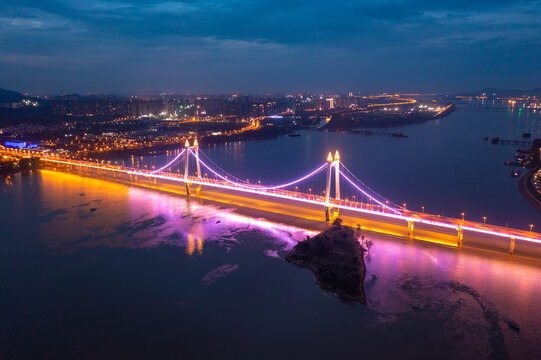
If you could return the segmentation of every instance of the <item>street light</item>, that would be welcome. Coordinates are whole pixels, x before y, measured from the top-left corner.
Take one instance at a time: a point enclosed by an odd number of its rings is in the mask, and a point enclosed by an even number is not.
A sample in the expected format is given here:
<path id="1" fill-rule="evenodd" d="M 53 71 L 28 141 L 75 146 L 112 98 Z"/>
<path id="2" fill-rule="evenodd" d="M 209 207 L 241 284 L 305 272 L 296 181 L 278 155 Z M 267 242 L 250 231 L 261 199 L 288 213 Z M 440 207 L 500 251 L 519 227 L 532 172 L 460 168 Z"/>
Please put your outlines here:
<path id="1" fill-rule="evenodd" d="M 530 231 L 531 233 L 534 226 L 533 224 L 528 225 L 530 226 Z"/>
<path id="2" fill-rule="evenodd" d="M 422 212 L 424 213 L 425 208 L 426 207 L 422 206 Z"/>
<path id="3" fill-rule="evenodd" d="M 483 220 L 486 225 L 486 216 L 483 216 Z"/>
<path id="4" fill-rule="evenodd" d="M 463 211 L 461 214 L 462 217 L 462 221 L 464 221 L 464 217 L 465 213 Z"/>

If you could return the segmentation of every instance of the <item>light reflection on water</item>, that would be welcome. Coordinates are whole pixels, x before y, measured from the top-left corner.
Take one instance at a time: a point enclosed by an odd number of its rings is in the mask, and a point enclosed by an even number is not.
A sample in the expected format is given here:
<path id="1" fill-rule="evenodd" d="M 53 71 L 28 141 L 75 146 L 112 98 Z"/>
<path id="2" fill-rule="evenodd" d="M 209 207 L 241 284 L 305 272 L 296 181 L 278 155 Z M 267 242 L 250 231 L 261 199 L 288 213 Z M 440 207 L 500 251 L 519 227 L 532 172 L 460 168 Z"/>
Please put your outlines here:
<path id="1" fill-rule="evenodd" d="M 2 186 L 4 191 L 8 191 L 11 190 L 12 186 L 13 186 L 12 175 L 8 175 L 4 177 L 2 177 L 0 178 L 2 181 Z"/>
<path id="2" fill-rule="evenodd" d="M 209 205 L 204 205 L 190 199 L 92 179 L 78 177 L 73 175 L 43 171 L 42 183 L 47 190 L 42 192 L 43 202 L 49 206 L 43 216 L 46 221 L 41 224 L 41 229 L 44 233 L 55 234 L 49 241 L 49 245 L 64 251 L 73 251 L 79 248 L 101 246 L 135 248 L 148 248 L 163 245 L 168 245 L 185 247 L 187 255 L 199 255 L 203 253 L 204 242 L 214 242 L 229 249 L 236 241 L 236 234 L 240 232 L 258 231 L 275 240 L 284 250 L 288 250 L 299 240 L 315 232 L 240 215 L 231 210 Z M 83 185 L 85 190 L 70 197 L 66 196 L 66 188 L 74 185 Z M 106 191 L 107 197 L 101 196 Z"/>
<path id="3" fill-rule="evenodd" d="M 368 273 L 365 285 L 369 306 L 380 313 L 380 320 L 384 322 L 400 322 L 411 318 L 428 316 L 439 320 L 444 331 L 442 335 L 449 336 L 457 348 L 461 347 L 465 354 L 479 352 L 479 358 L 489 357 L 490 353 L 497 358 L 538 358 L 541 350 L 537 338 L 541 330 L 541 316 L 539 312 L 539 297 L 541 293 L 541 264 L 537 262 L 523 261 L 485 252 L 473 253 L 387 240 L 375 240 L 367 262 Z M 517 323 L 521 326 L 520 334 L 510 327 L 509 323 Z"/>

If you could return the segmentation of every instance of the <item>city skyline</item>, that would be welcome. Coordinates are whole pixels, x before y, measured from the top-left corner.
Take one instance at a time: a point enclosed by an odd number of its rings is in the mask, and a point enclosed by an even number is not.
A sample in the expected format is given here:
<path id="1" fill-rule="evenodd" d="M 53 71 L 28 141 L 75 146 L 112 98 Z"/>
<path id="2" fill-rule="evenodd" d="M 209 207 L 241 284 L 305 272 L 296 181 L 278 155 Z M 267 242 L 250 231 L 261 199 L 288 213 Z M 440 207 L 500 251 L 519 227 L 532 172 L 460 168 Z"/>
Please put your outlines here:
<path id="1" fill-rule="evenodd" d="M 0 5 L 4 15 L 0 19 L 0 65 L 0 88 L 37 93 L 101 93 L 134 94 L 169 92 L 219 93 L 374 92 L 443 92 L 456 93 L 489 87 L 530 89 L 537 87 L 541 71 L 534 60 L 541 55 L 539 43 L 541 23 L 537 15 L 541 9 L 541 1 L 527 2 L 482 1 L 474 3 L 455 1 L 445 4 L 421 1 L 394 2 L 332 3 L 318 1 L 307 4 L 296 2 L 250 3 L 214 1 L 197 2 L 101 1 L 16 2 L 9 0 Z"/>

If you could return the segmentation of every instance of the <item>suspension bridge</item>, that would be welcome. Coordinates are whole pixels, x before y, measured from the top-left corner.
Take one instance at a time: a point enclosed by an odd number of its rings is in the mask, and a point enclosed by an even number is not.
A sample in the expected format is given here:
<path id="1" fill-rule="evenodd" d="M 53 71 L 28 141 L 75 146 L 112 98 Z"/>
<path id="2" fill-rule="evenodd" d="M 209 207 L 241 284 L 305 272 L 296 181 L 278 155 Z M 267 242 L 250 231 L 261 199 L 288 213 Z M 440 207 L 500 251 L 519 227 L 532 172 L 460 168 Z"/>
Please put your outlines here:
<path id="1" fill-rule="evenodd" d="M 331 221 L 340 216 L 344 224 L 365 231 L 381 233 L 404 238 L 428 241 L 455 247 L 469 247 L 503 251 L 524 256 L 541 258 L 541 234 L 531 231 L 521 230 L 430 214 L 411 211 L 381 196 L 361 181 L 341 162 L 339 152 L 329 153 L 325 161 L 306 174 L 294 180 L 280 184 L 263 184 L 259 181 L 252 181 L 233 176 L 212 161 L 199 147 L 195 139 L 191 144 L 187 140 L 185 146 L 166 164 L 156 169 L 145 169 L 113 165 L 109 163 L 85 161 L 63 157 L 56 154 L 43 154 L 41 160 L 44 166 L 55 170 L 74 171 L 86 176 L 94 176 L 177 193 L 188 196 L 260 211 L 283 218 L 292 217 L 323 223 Z"/>

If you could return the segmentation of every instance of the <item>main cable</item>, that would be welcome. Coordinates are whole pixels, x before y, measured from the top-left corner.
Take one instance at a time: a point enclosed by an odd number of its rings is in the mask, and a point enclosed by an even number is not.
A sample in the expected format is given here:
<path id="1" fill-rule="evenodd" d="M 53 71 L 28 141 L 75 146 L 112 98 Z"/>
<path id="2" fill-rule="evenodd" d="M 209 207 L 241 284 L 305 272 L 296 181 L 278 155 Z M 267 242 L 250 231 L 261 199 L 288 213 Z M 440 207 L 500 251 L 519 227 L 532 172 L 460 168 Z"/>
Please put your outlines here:
<path id="1" fill-rule="evenodd" d="M 166 165 L 157 170 L 151 172 L 151 174 L 154 174 L 159 172 L 171 166 L 183 155 L 186 150 L 186 148 L 185 148 L 172 160 Z"/>
<path id="2" fill-rule="evenodd" d="M 294 181 L 284 184 L 273 186 L 250 186 L 242 184 L 237 183 L 228 179 L 217 172 L 200 159 L 199 158 L 199 162 L 207 169 L 215 175 L 221 179 L 237 186 L 249 189 L 268 190 L 273 190 L 282 188 L 293 185 L 302 181 L 316 174 L 322 170 L 327 167 L 327 163 L 325 163 L 319 167 L 308 174 Z M 193 151 L 189 150 L 194 155 Z"/>

